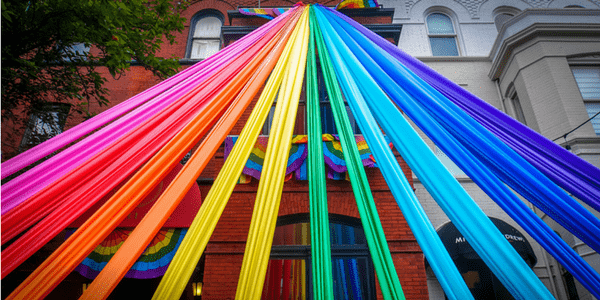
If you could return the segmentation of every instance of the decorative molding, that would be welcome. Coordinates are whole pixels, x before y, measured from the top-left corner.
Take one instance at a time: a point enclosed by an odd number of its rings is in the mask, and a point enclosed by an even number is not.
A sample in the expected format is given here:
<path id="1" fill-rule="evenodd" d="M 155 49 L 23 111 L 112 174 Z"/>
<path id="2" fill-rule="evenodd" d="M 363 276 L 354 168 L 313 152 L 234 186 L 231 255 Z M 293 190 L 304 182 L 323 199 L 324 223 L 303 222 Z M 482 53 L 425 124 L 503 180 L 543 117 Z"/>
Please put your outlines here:
<path id="1" fill-rule="evenodd" d="M 410 11 L 412 8 L 419 0 L 405 0 L 405 4 L 406 14 L 410 14 Z"/>
<path id="2" fill-rule="evenodd" d="M 592 36 L 598 36 L 600 33 L 600 24 L 592 22 L 593 18 L 600 16 L 600 10 L 576 9 L 538 9 L 530 10 L 528 9 L 511 19 L 503 25 L 490 52 L 490 58 L 492 61 L 492 67 L 488 75 L 491 80 L 498 79 L 509 62 L 511 58 L 513 50 L 520 45 L 536 37 L 541 36 L 553 37 L 557 39 L 566 38 Z M 576 17 L 583 17 L 580 22 L 573 23 Z M 553 23 L 547 23 L 551 16 Z"/>
<path id="3" fill-rule="evenodd" d="M 524 0 L 522 1 L 528 4 L 535 8 L 547 8 L 550 2 L 552 2 L 552 0 Z"/>
<path id="4" fill-rule="evenodd" d="M 600 53 L 596 53 L 592 54 L 587 54 L 575 56 L 567 57 L 569 64 L 574 65 L 583 65 L 592 64 L 597 65 L 595 64 L 600 64 Z"/>
<path id="5" fill-rule="evenodd" d="M 488 0 L 453 0 L 456 2 L 460 4 L 467 9 L 472 19 L 479 19 L 479 10 L 482 4 Z"/>
<path id="6" fill-rule="evenodd" d="M 486 56 L 428 56 L 424 57 L 415 57 L 419 60 L 423 62 L 489 62 L 491 61 L 490 57 Z"/>

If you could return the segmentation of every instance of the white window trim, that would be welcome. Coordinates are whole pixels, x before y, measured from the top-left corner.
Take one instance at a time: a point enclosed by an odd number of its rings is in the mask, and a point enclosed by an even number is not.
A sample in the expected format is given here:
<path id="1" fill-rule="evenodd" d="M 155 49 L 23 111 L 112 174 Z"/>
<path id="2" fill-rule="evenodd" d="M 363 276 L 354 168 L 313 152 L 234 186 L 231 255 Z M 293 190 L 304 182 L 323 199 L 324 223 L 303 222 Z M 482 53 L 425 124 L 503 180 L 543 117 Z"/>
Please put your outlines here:
<path id="1" fill-rule="evenodd" d="M 198 12 L 191 18 L 188 37 L 185 55 L 186 60 L 187 59 L 201 60 L 204 58 L 191 58 L 192 54 L 193 46 L 194 41 L 198 40 L 213 41 L 219 41 L 219 50 L 221 50 L 223 45 L 222 27 L 225 25 L 223 15 L 218 11 L 210 9 L 211 10 L 203 10 Z M 204 18 L 208 17 L 214 17 L 220 20 L 221 24 L 220 37 L 218 38 L 204 38 L 194 37 L 197 23 Z"/>
<path id="2" fill-rule="evenodd" d="M 600 64 L 593 64 L 595 63 L 590 64 L 589 61 L 585 61 L 583 60 L 580 62 L 576 61 L 570 61 L 570 64 L 571 72 L 573 72 L 573 69 L 595 69 L 600 70 Z M 585 99 L 581 93 L 581 89 L 580 89 L 578 84 L 576 83 L 577 84 L 577 88 L 579 92 L 584 105 L 586 108 L 586 113 L 589 117 L 589 115 L 586 104 L 590 104 L 591 103 L 596 104 L 600 104 L 600 98 L 589 99 Z M 595 132 L 598 129 L 594 127 L 593 128 Z M 574 79 L 576 82 L 575 75 L 575 74 L 573 74 Z M 599 136 L 600 136 L 597 132 L 595 133 Z M 596 118 L 600 117 L 600 116 L 596 116 Z M 590 121 L 591 124 L 594 121 Z"/>
<path id="3" fill-rule="evenodd" d="M 462 41 L 460 33 L 456 16 L 450 9 L 443 7 L 433 7 L 426 11 L 424 17 L 424 21 L 426 29 L 427 39 L 431 53 L 431 56 L 433 56 L 433 50 L 431 44 L 430 38 L 435 37 L 441 38 L 446 37 L 452 37 L 455 39 L 458 55 L 456 56 L 434 56 L 437 57 L 459 57 L 464 56 L 463 53 Z M 452 24 L 454 30 L 454 34 L 430 34 L 428 23 L 428 17 L 433 14 L 441 14 L 447 16 L 450 20 Z"/>

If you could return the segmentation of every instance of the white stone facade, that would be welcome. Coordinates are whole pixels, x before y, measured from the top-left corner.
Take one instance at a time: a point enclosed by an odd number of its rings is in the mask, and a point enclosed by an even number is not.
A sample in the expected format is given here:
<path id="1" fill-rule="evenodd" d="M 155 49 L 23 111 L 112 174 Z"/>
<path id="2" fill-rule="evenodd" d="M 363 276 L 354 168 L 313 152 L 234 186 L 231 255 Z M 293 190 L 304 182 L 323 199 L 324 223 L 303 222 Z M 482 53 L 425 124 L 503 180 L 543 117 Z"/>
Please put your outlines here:
<path id="1" fill-rule="evenodd" d="M 507 114 L 516 117 L 516 107 L 511 99 L 517 95 L 522 107 L 524 121 L 530 127 L 550 139 L 561 137 L 586 121 L 589 117 L 571 68 L 581 66 L 600 69 L 600 0 L 378 0 L 385 8 L 395 8 L 394 23 L 402 24 L 402 31 L 398 47 L 421 60 L 440 73 Z M 535 250 L 538 261 L 534 271 L 557 299 L 571 299 L 563 277 L 564 271 L 550 255 L 530 237 L 475 184 L 468 177 L 457 175 L 458 180 L 487 215 L 504 220 L 525 234 Z M 452 19 L 459 56 L 433 56 L 428 33 L 427 16 L 433 13 L 442 13 Z M 556 142 L 596 166 L 600 168 L 600 139 L 589 122 Z M 578 253 L 595 269 L 600 272 L 600 256 L 547 216 L 528 203 L 531 208 L 558 233 Z M 416 193 L 434 226 L 438 228 L 449 221 L 445 215 L 419 181 L 415 179 Z M 444 294 L 433 273 L 428 270 L 429 299 L 444 299 Z M 579 299 L 596 299 L 576 281 L 576 288 Z M 496 25 L 495 18 L 502 13 L 512 15 L 501 25 Z M 434 143 L 428 142 L 434 151 Z"/>

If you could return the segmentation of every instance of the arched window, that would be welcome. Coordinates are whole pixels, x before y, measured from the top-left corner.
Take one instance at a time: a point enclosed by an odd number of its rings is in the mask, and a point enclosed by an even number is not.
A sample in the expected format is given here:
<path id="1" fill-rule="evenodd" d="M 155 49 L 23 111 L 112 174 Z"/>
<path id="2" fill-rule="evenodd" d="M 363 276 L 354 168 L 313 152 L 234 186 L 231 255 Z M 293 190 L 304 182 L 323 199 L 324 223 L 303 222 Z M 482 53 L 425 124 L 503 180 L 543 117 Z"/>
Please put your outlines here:
<path id="1" fill-rule="evenodd" d="M 433 56 L 458 56 L 459 52 L 457 44 L 456 33 L 450 17 L 441 13 L 432 13 L 427 18 L 427 29 Z"/>
<path id="2" fill-rule="evenodd" d="M 193 59 L 204 59 L 219 51 L 221 46 L 221 30 L 223 23 L 223 19 L 221 15 L 211 11 L 209 12 L 201 12 L 192 18 L 190 30 L 190 36 L 188 44 L 188 49 L 186 57 Z"/>
<path id="3" fill-rule="evenodd" d="M 278 219 L 272 246 L 272 250 L 264 285 L 262 299 L 313 299 L 312 294 L 311 247 L 309 214 L 304 214 L 282 217 Z M 334 295 L 335 299 L 372 299 L 376 297 L 374 269 L 360 220 L 348 217 L 330 215 L 330 235 L 332 258 L 332 268 Z"/>

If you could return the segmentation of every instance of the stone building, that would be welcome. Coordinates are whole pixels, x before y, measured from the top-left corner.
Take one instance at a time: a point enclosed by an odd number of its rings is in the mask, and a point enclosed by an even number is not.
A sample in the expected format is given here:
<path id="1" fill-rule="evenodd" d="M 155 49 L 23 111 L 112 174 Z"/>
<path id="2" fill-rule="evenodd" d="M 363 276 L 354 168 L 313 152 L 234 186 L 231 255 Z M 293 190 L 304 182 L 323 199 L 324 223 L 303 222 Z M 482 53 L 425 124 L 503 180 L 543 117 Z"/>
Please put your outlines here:
<path id="1" fill-rule="evenodd" d="M 600 116 L 585 122 L 600 111 L 600 2 L 583 0 L 568 1 L 504 0 L 474 1 L 464 0 L 446 1 L 432 0 L 410 1 L 381 0 L 380 5 L 395 8 L 394 23 L 403 24 L 398 47 L 487 102 L 596 166 L 600 168 Z M 579 283 L 531 238 L 527 236 L 537 256 L 535 272 L 557 299 L 595 299 Z M 431 142 L 431 148 L 453 172 L 455 176 L 488 216 L 502 219 L 526 235 L 527 234 Z M 545 221 L 578 253 L 596 270 L 600 270 L 600 256 L 538 209 L 529 204 L 532 209 Z M 434 226 L 439 229 L 448 223 L 448 219 L 416 177 L 415 180 L 416 192 Z M 430 299 L 443 299 L 443 293 L 432 272 L 428 269 L 428 288 Z"/>

